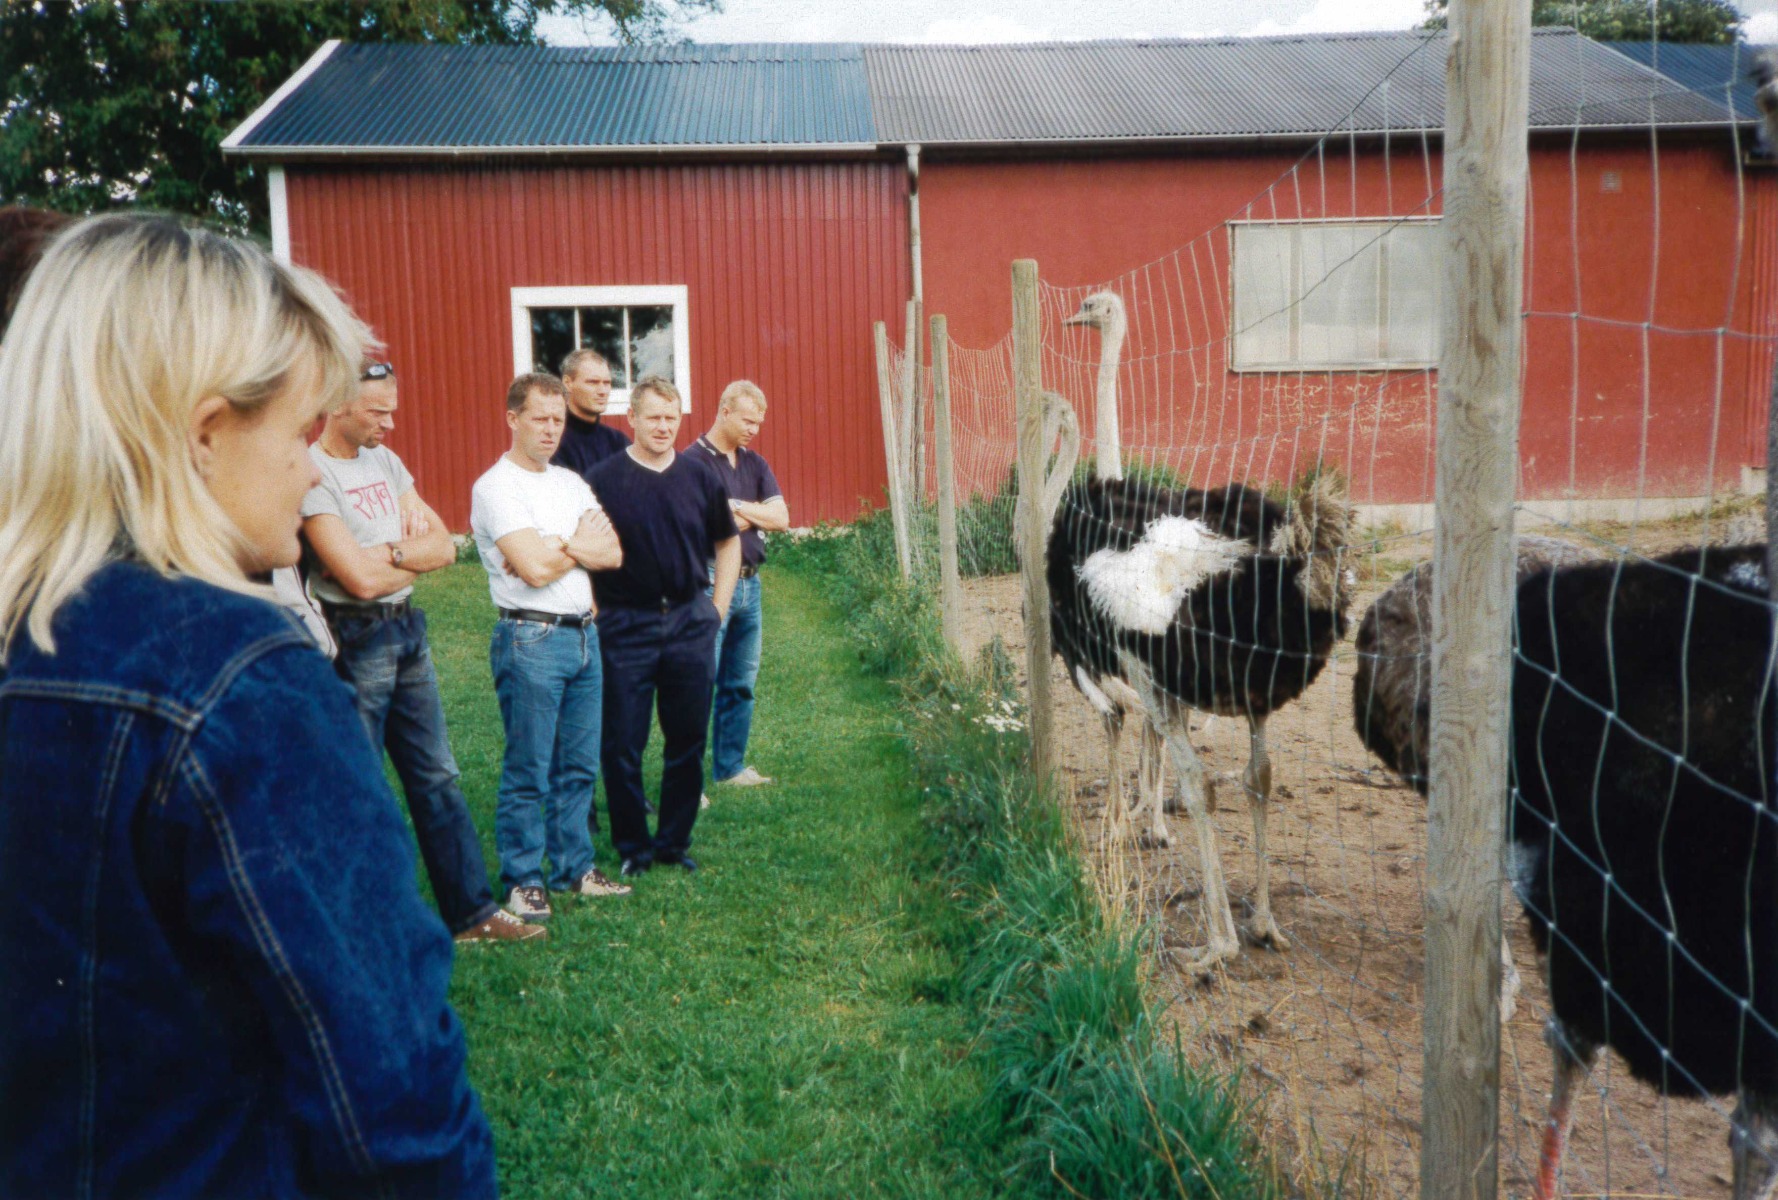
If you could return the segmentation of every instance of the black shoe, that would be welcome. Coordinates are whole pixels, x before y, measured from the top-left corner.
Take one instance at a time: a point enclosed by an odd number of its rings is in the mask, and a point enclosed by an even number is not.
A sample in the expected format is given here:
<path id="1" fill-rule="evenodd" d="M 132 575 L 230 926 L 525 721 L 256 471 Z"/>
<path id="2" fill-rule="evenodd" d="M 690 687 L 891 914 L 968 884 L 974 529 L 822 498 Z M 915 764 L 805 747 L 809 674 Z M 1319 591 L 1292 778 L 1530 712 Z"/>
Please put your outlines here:
<path id="1" fill-rule="evenodd" d="M 657 854 L 656 861 L 664 865 L 677 866 L 689 873 L 696 872 L 699 868 L 699 863 L 688 854 L 681 853 L 672 857 L 662 857 Z"/>
<path id="2" fill-rule="evenodd" d="M 652 860 L 639 857 L 635 857 L 622 860 L 620 872 L 621 877 L 630 878 L 646 873 L 652 865 Z"/>

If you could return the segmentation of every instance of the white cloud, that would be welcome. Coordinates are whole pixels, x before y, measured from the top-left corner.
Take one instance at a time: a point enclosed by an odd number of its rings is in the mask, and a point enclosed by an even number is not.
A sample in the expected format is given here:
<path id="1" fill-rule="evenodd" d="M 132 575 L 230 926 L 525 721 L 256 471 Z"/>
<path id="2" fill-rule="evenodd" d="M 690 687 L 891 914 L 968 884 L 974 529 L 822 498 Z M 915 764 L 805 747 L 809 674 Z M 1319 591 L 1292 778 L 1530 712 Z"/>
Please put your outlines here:
<path id="1" fill-rule="evenodd" d="M 1272 18 L 1264 19 L 1245 32 L 1250 35 L 1329 33 L 1410 28 L 1425 20 L 1424 0 L 1317 0 L 1301 17 L 1285 22 Z"/>
<path id="2" fill-rule="evenodd" d="M 1778 12 L 1758 12 L 1747 19 L 1743 26 L 1743 30 L 1747 39 L 1751 42 L 1761 44 L 1770 44 L 1778 41 Z"/>
<path id="3" fill-rule="evenodd" d="M 1055 36 L 1049 28 L 1034 28 L 999 14 L 986 13 L 963 17 L 950 17 L 932 21 L 918 40 L 929 43 L 962 44 L 990 44 L 1052 40 Z"/>

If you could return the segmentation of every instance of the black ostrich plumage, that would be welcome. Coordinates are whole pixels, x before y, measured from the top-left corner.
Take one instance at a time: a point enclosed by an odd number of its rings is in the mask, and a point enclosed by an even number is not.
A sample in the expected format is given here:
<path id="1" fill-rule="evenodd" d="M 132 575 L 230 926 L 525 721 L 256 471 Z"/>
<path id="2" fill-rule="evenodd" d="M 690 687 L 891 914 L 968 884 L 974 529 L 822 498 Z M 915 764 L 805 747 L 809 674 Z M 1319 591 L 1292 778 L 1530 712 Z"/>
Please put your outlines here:
<path id="1" fill-rule="evenodd" d="M 1092 677 L 1123 676 L 1117 653 L 1126 649 L 1146 664 L 1166 694 L 1192 707 L 1217 714 L 1264 717 L 1303 693 L 1324 668 L 1328 653 L 1345 632 L 1347 594 L 1336 581 L 1332 607 L 1310 604 L 1299 581 L 1312 562 L 1309 555 L 1267 553 L 1275 534 L 1293 519 L 1290 508 L 1241 483 L 1208 490 L 1166 488 L 1140 481 L 1089 481 L 1069 486 L 1052 522 L 1045 563 L 1051 598 L 1052 641 L 1072 675 L 1081 667 Z M 1256 549 L 1186 593 L 1165 635 L 1119 627 L 1095 606 L 1078 569 L 1099 550 L 1127 551 L 1141 541 L 1153 521 L 1168 516 L 1196 519 L 1221 537 L 1246 541 Z M 1336 545 L 1316 544 L 1316 551 L 1337 580 Z"/>
<path id="2" fill-rule="evenodd" d="M 1514 879 L 1533 937 L 1544 958 L 1554 1014 L 1569 1034 L 1618 1050 L 1636 1076 L 1668 1092 L 1778 1094 L 1778 813 L 1773 813 L 1774 719 L 1763 546 L 1682 550 L 1648 562 L 1604 563 L 1543 571 L 1518 587 L 1512 717 Z"/>

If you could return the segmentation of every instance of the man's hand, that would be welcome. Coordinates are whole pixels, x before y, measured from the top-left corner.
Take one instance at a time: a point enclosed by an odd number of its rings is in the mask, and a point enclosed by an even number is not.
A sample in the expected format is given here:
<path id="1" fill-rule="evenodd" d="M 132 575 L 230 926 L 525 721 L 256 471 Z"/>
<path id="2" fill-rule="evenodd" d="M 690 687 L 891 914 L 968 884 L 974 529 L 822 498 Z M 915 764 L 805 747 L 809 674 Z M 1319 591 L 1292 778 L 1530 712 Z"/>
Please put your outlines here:
<path id="1" fill-rule="evenodd" d="M 742 502 L 730 499 L 729 504 L 737 530 L 744 531 L 753 528 L 753 524 L 742 512 Z"/>
<path id="2" fill-rule="evenodd" d="M 431 527 L 423 508 L 412 507 L 402 511 L 402 540 L 419 539 L 427 534 Z"/>
<path id="3" fill-rule="evenodd" d="M 620 540 L 607 514 L 601 509 L 588 509 L 582 514 L 573 538 L 569 539 L 565 547 L 567 554 L 582 567 L 593 571 L 613 569 L 622 566 L 623 556 Z"/>

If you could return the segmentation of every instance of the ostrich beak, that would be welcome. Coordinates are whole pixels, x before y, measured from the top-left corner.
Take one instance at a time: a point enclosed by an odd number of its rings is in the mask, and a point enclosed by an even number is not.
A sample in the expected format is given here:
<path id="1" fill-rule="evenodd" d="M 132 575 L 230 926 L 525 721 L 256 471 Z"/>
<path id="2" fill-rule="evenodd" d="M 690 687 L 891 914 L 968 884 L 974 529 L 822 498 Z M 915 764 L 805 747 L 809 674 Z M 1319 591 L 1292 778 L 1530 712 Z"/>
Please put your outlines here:
<path id="1" fill-rule="evenodd" d="M 1090 325 L 1094 320 L 1084 307 L 1061 322 L 1064 327 Z"/>

